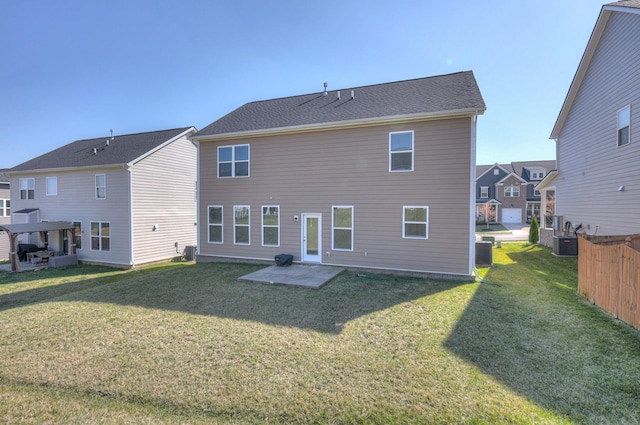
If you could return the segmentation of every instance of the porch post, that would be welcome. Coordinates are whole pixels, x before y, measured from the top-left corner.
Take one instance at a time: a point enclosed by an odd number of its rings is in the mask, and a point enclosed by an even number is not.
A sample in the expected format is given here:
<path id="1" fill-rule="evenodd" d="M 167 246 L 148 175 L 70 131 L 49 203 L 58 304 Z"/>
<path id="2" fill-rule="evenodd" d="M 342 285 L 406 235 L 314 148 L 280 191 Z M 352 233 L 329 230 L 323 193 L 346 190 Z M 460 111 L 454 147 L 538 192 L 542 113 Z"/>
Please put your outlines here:
<path id="1" fill-rule="evenodd" d="M 74 238 L 74 229 L 67 229 L 67 235 L 69 250 L 69 254 L 71 255 L 76 254 L 76 246 Z"/>
<path id="2" fill-rule="evenodd" d="M 20 272 L 20 264 L 18 256 L 16 242 L 17 244 L 17 235 L 12 233 L 8 232 L 10 240 L 10 254 L 11 268 L 12 272 Z"/>

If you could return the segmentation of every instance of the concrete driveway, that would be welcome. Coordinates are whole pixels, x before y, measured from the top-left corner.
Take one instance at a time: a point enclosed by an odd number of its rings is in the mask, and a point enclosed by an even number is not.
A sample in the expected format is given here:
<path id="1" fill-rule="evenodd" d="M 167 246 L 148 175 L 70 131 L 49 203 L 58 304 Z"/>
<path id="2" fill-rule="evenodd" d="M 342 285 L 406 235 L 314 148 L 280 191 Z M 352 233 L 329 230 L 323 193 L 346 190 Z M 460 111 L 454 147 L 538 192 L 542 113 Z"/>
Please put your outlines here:
<path id="1" fill-rule="evenodd" d="M 494 232 L 482 233 L 476 233 L 476 241 L 481 241 L 483 236 L 493 236 L 496 241 L 527 241 L 529 236 L 529 230 L 530 226 L 526 223 L 506 223 L 502 225 L 512 233 L 498 233 Z"/>

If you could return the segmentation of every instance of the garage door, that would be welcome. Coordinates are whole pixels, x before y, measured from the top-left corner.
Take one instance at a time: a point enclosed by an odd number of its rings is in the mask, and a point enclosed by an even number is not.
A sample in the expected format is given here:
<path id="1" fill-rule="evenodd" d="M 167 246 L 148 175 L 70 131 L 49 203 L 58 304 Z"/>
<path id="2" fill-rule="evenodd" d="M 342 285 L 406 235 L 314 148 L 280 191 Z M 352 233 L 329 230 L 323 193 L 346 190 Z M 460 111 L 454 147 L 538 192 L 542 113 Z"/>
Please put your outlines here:
<path id="1" fill-rule="evenodd" d="M 522 223 L 522 208 L 503 208 L 502 213 L 502 223 Z"/>

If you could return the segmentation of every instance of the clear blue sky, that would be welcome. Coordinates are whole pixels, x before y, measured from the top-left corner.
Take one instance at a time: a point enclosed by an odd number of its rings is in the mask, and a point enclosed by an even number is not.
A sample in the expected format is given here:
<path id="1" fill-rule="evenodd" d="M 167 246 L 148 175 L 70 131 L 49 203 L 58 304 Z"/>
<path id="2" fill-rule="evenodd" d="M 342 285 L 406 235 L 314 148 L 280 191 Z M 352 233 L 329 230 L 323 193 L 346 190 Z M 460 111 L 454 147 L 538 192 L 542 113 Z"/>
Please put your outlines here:
<path id="1" fill-rule="evenodd" d="M 549 136 L 604 0 L 519 1 L 475 0 L 366 1 L 334 0 L 243 1 L 185 0 L 178 1 L 116 0 L 0 0 L 0 168 L 8 168 L 74 140 L 107 136 L 112 128 L 116 135 L 190 126 L 200 129 L 246 102 L 322 91 L 325 80 L 330 90 L 473 70 L 488 108 L 478 123 L 477 164 L 526 160 L 555 159 L 555 146 Z"/>

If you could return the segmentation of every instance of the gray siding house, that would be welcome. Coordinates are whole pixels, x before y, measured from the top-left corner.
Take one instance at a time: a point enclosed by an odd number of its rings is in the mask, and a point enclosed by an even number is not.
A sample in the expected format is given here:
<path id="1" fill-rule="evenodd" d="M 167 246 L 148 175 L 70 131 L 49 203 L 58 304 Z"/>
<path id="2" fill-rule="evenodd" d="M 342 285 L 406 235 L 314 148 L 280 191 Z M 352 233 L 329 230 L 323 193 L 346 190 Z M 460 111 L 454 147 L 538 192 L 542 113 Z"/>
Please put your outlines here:
<path id="1" fill-rule="evenodd" d="M 274 256 L 282 253 L 294 255 L 294 262 L 431 274 L 457 278 L 470 278 L 474 267 L 475 157 L 477 116 L 485 111 L 485 105 L 472 72 L 462 72 L 447 75 L 330 91 L 248 103 L 202 129 L 191 138 L 198 143 L 199 203 L 198 262 L 236 259 L 273 260 Z"/>
<path id="2" fill-rule="evenodd" d="M 476 169 L 476 220 L 486 222 L 487 217 L 489 222 L 510 223 L 530 223 L 533 213 L 540 221 L 541 215 L 541 195 L 536 187 L 550 172 L 556 168 L 556 163 L 552 159 L 542 161 L 518 161 L 507 164 L 478 165 Z"/>
<path id="3" fill-rule="evenodd" d="M 178 256 L 187 245 L 196 245 L 196 169 L 197 147 L 187 138 L 197 131 L 193 126 L 175 129 L 75 141 L 10 169 L 13 224 L 52 221 L 65 221 L 75 224 L 74 241 L 79 260 L 128 268 L 141 264 L 165 260 Z M 22 235 L 22 242 L 48 245 L 49 250 L 69 253 L 69 242 L 61 232 L 46 235 L 48 240 L 44 241 L 39 234 Z"/>
<path id="4" fill-rule="evenodd" d="M 640 0 L 628 0 L 607 4 L 603 6 L 550 137 L 556 141 L 558 168 L 557 175 L 545 182 L 542 189 L 555 191 L 555 213 L 574 226 L 581 224 L 588 234 L 609 235 L 640 233 L 640 95 L 640 4 Z"/>
<path id="5" fill-rule="evenodd" d="M 10 191 L 10 181 L 9 176 L 5 174 L 5 170 L 0 170 L 0 225 L 11 223 L 11 214 Z M 6 261 L 9 257 L 9 239 L 5 233 L 5 232 L 0 231 L 0 261 Z"/>

